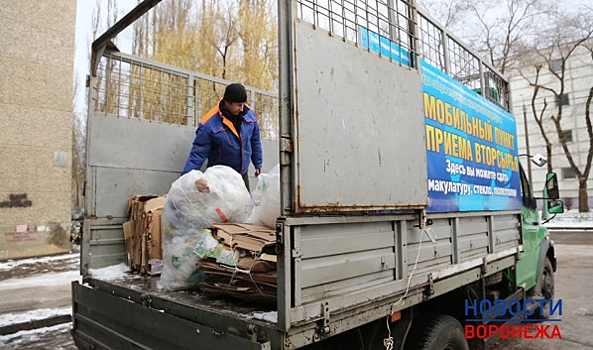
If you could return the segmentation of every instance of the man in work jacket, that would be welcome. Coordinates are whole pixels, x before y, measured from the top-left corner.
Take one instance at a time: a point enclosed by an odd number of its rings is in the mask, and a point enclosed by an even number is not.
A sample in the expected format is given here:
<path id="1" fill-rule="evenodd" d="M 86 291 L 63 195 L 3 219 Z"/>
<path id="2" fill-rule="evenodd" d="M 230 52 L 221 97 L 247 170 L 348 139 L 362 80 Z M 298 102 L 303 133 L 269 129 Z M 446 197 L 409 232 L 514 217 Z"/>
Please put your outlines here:
<path id="1" fill-rule="evenodd" d="M 224 95 L 220 102 L 200 119 L 193 144 L 188 159 L 181 175 L 193 170 L 200 170 L 205 160 L 209 160 L 207 166 L 220 165 L 229 166 L 241 174 L 248 190 L 249 186 L 248 170 L 251 161 L 254 165 L 256 178 L 261 173 L 263 164 L 263 153 L 259 126 L 254 111 L 246 104 L 247 94 L 244 86 L 234 82 L 226 87 Z"/>

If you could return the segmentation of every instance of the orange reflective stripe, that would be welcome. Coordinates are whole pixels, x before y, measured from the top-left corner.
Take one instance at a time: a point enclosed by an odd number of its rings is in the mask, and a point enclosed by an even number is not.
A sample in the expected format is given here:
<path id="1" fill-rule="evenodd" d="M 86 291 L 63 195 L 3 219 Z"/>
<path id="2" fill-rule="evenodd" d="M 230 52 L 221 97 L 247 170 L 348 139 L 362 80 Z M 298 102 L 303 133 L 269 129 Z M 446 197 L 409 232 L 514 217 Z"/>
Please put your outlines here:
<path id="1" fill-rule="evenodd" d="M 203 115 L 199 122 L 203 125 L 204 124 L 212 117 L 217 114 L 219 113 L 218 104 L 209 111 Z"/>
<path id="2" fill-rule="evenodd" d="M 221 114 L 222 116 L 222 114 L 219 109 L 220 100 L 218 104 L 205 114 L 204 114 L 200 120 L 200 123 L 203 125 L 211 118 L 216 115 Z M 235 128 L 233 124 L 230 120 L 223 116 L 222 118 L 223 120 L 223 124 L 225 124 L 240 140 L 240 136 Z"/>
<path id="3" fill-rule="evenodd" d="M 237 132 L 236 130 L 233 123 L 228 119 L 225 117 L 223 117 L 223 124 L 225 124 L 239 139 L 240 137 Z"/>

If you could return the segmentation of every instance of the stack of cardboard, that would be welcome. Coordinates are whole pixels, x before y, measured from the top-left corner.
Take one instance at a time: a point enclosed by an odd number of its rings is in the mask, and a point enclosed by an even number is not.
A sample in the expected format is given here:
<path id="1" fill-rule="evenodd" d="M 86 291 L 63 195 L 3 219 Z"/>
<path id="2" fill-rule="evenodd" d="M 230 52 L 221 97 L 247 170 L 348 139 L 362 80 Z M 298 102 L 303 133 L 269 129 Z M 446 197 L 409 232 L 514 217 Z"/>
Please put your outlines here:
<path id="1" fill-rule="evenodd" d="M 161 244 L 161 220 L 162 210 L 166 200 L 165 196 L 149 195 L 136 195 L 128 199 L 127 210 L 129 220 L 123 224 L 123 229 L 126 243 L 127 263 L 132 271 L 138 271 L 143 274 L 158 275 L 162 270 L 162 258 L 163 256 Z"/>
<path id="2" fill-rule="evenodd" d="M 209 229 L 211 235 L 203 235 L 195 250 L 196 254 L 201 258 L 198 263 L 204 271 L 206 277 L 200 284 L 200 290 L 231 296 L 245 300 L 269 303 L 276 302 L 277 281 L 275 248 L 276 238 L 275 230 L 265 226 L 251 224 L 233 223 L 215 223 Z"/>

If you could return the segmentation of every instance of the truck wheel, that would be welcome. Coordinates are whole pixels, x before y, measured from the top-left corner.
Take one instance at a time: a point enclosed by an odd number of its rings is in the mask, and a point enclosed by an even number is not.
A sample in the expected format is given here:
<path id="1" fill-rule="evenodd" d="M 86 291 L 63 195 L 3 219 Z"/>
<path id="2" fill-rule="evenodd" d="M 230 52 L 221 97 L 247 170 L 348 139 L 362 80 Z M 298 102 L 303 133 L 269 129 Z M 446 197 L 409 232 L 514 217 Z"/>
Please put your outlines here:
<path id="1" fill-rule="evenodd" d="M 484 283 L 485 281 L 486 286 L 491 286 L 500 283 L 503 279 L 503 272 L 501 271 L 498 272 L 492 275 L 488 276 L 484 278 Z"/>
<path id="2" fill-rule="evenodd" d="M 543 298 L 548 301 L 543 308 L 539 310 L 539 315 L 543 318 L 550 318 L 550 306 L 549 300 L 554 299 L 554 289 L 555 291 L 554 282 L 554 275 L 552 263 L 550 262 L 549 258 L 546 257 L 542 271 L 540 276 L 541 282 L 540 284 L 541 288 L 540 293 Z"/>
<path id="3" fill-rule="evenodd" d="M 413 350 L 469 350 L 469 346 L 464 336 L 463 329 L 458 320 L 451 316 L 447 315 L 428 315 L 420 322 L 413 326 L 413 330 L 406 342 L 406 349 Z"/>

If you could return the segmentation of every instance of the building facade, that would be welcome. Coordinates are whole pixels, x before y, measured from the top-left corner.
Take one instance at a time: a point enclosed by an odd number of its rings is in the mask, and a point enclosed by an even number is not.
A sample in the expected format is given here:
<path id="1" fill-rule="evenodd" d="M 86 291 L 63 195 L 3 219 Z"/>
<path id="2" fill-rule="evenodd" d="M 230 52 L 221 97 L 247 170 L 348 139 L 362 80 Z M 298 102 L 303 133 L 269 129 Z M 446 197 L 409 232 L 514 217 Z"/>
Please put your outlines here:
<path id="1" fill-rule="evenodd" d="M 66 251 L 70 249 L 69 233 L 71 198 L 71 170 L 73 79 L 75 40 L 76 0 L 39 1 L 35 0 L 0 0 L 0 99 L 0 222 L 0 260 L 45 255 Z"/>
<path id="2" fill-rule="evenodd" d="M 546 156 L 546 145 L 545 140 L 533 116 L 543 119 L 543 128 L 552 146 L 552 159 L 553 171 L 557 173 L 559 181 L 560 195 L 565 204 L 565 209 L 578 209 L 578 196 L 579 182 L 575 173 L 571 168 L 561 144 L 559 136 L 551 117 L 558 117 L 561 108 L 561 130 L 576 166 L 582 171 L 585 169 L 591 141 L 587 128 L 585 114 L 586 102 L 593 84 L 593 57 L 590 48 L 593 43 L 593 38 L 577 46 L 573 43 L 525 55 L 515 59 L 513 68 L 509 74 L 512 94 L 512 110 L 517 120 L 519 154 L 541 154 Z M 525 170 L 532 179 L 536 196 L 541 196 L 547 169 L 546 165 L 540 168 L 531 163 Z M 587 192 L 589 207 L 593 207 L 593 179 L 589 179 Z M 532 84 L 537 81 L 539 85 L 546 88 L 540 88 L 533 104 L 534 88 Z M 567 51 L 576 46 L 575 50 L 567 57 Z M 541 67 L 538 75 L 536 67 Z M 523 160 L 524 166 L 529 163 Z"/>

